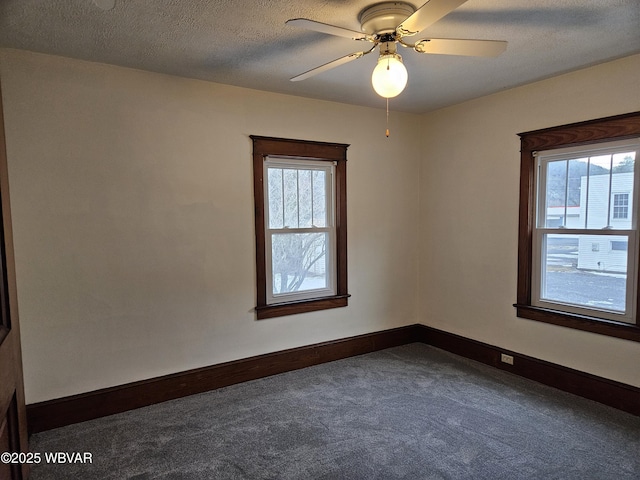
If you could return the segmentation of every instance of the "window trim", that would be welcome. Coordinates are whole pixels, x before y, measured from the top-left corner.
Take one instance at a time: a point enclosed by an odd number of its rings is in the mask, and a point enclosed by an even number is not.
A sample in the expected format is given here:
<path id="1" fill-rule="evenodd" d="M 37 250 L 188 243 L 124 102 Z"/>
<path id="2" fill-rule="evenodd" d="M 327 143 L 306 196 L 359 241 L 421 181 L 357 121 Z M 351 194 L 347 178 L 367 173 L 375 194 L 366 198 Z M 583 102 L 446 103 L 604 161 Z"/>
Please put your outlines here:
<path id="1" fill-rule="evenodd" d="M 345 144 L 278 138 L 249 135 L 253 142 L 253 162 L 255 214 L 257 304 L 255 308 L 257 319 L 262 319 L 347 306 L 349 296 L 347 286 L 347 212 L 346 189 L 346 152 L 349 145 Z M 309 299 L 292 300 L 268 304 L 267 300 L 266 233 L 265 224 L 266 220 L 264 182 L 264 164 L 267 157 L 287 157 L 305 160 L 335 162 L 335 177 L 334 181 L 335 195 L 335 258 L 336 276 L 335 295 Z"/>
<path id="2" fill-rule="evenodd" d="M 545 150 L 602 143 L 609 141 L 629 139 L 640 136 L 640 111 L 625 114 L 521 133 L 519 135 L 521 142 L 521 159 L 519 213 L 518 260 L 517 302 L 514 306 L 518 317 L 524 318 L 619 338 L 640 342 L 640 323 L 637 313 L 633 324 L 580 314 L 570 313 L 532 305 L 533 241 L 533 236 L 536 219 L 536 193 L 535 188 L 536 152 Z M 640 312 L 640 288 L 637 290 L 634 312 Z M 640 267 L 636 272 L 636 281 L 640 286 Z"/>

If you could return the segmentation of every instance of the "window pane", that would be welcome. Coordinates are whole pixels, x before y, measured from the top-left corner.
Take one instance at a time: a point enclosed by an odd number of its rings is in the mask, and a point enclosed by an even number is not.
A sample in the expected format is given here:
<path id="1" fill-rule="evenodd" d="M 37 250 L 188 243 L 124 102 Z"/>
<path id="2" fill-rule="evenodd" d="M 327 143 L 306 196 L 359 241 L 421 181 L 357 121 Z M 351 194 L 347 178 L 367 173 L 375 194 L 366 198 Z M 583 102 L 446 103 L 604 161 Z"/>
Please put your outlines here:
<path id="1" fill-rule="evenodd" d="M 544 228 L 577 228 L 600 229 L 604 228 L 627 229 L 632 228 L 632 217 L 629 200 L 633 195 L 635 152 L 626 152 L 565 160 L 547 161 L 546 168 L 544 219 Z"/>
<path id="2" fill-rule="evenodd" d="M 284 227 L 298 228 L 298 171 L 293 169 L 283 169 L 283 178 L 284 218 Z"/>
<path id="3" fill-rule="evenodd" d="M 622 313 L 626 312 L 627 262 L 627 250 L 628 236 L 546 234 L 543 239 L 542 251 L 541 299 L 571 305 L 613 311 Z"/>
<path id="4" fill-rule="evenodd" d="M 275 229 L 284 228 L 300 228 L 327 227 L 327 197 L 326 193 L 328 172 L 323 170 L 307 169 L 278 168 L 268 167 L 268 176 L 269 228 Z"/>
<path id="5" fill-rule="evenodd" d="M 298 170 L 299 200 L 299 228 L 308 228 L 312 226 L 312 215 L 313 201 L 311 179 L 312 170 Z"/>
<path id="6" fill-rule="evenodd" d="M 545 198 L 546 198 L 545 213 L 545 227 L 550 228 L 556 228 L 561 226 L 565 226 L 565 201 L 567 182 L 567 160 L 559 161 L 549 162 L 547 166 L 547 174 Z"/>
<path id="7" fill-rule="evenodd" d="M 583 210 L 585 218 L 585 228 L 601 229 L 609 225 L 610 185 L 612 179 L 610 175 L 611 171 L 611 155 L 601 155 L 590 158 L 590 166 L 588 176 L 583 181 L 583 187 L 585 190 L 585 204 Z"/>
<path id="8" fill-rule="evenodd" d="M 282 178 L 283 170 L 279 168 L 268 168 L 268 188 L 269 228 L 281 228 L 284 226 L 283 207 L 283 187 Z"/>
<path id="9" fill-rule="evenodd" d="M 612 183 L 611 189 L 613 193 L 611 219 L 610 223 L 613 228 L 620 229 L 628 229 L 632 228 L 632 205 L 631 198 L 633 198 L 635 158 L 635 152 L 613 154 Z"/>
<path id="10" fill-rule="evenodd" d="M 312 187 L 314 203 L 313 204 L 313 225 L 317 227 L 327 227 L 327 221 L 326 197 L 327 179 L 327 172 L 325 171 L 317 170 L 313 172 L 313 183 Z"/>
<path id="11" fill-rule="evenodd" d="M 314 233 L 272 234 L 272 258 L 273 294 L 294 292 L 327 288 L 328 282 L 326 263 L 326 251 L 328 243 L 328 234 L 325 232 Z"/>
<path id="12" fill-rule="evenodd" d="M 553 161 L 548 163 L 547 167 L 545 227 L 550 228 L 564 227 L 569 228 L 584 228 L 584 220 L 581 221 L 581 194 L 582 190 L 581 185 L 582 178 L 587 174 L 588 168 L 587 158 L 580 158 L 571 160 Z"/>

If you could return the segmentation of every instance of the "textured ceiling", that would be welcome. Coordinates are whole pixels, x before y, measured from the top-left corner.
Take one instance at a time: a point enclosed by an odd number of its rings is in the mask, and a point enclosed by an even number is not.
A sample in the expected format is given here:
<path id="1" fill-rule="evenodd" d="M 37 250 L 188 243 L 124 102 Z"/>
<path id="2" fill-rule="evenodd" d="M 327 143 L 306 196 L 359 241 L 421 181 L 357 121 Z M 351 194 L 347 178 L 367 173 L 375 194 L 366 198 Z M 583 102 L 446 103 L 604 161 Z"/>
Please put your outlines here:
<path id="1" fill-rule="evenodd" d="M 384 108 L 384 100 L 373 92 L 369 79 L 377 57 L 372 54 L 300 82 L 289 82 L 290 77 L 350 53 L 363 50 L 361 42 L 284 25 L 287 19 L 303 17 L 359 31 L 358 13 L 376 1 L 305 0 L 0 0 L 0 46 L 35 51 L 269 91 L 380 108 Z M 544 78 L 640 52 L 640 0 L 469 0 L 457 9 L 415 37 L 458 38 L 505 40 L 509 42 L 507 51 L 497 58 L 485 58 L 439 55 L 420 55 L 408 49 L 401 52 L 410 75 L 406 91 L 389 102 L 392 110 L 421 113 Z M 424 1 L 410 2 L 419 8 Z"/>

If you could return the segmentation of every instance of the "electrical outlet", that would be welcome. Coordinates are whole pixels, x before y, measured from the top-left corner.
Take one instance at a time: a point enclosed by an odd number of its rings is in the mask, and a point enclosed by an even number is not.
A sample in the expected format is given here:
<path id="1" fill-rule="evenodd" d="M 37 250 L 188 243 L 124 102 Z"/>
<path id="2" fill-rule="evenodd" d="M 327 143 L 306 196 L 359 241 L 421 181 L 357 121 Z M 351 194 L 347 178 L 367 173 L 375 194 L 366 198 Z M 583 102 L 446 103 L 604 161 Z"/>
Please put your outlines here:
<path id="1" fill-rule="evenodd" d="M 514 364 L 514 357 L 503 353 L 502 355 L 501 353 L 501 362 L 506 363 L 512 365 Z"/>

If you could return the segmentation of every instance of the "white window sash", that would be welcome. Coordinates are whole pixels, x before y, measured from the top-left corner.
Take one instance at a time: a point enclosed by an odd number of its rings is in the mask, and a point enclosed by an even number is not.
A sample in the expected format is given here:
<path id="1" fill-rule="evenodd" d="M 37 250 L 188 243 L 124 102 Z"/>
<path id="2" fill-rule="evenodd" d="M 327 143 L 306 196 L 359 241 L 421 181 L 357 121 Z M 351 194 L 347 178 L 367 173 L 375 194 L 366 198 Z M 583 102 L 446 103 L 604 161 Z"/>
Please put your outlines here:
<path id="1" fill-rule="evenodd" d="M 302 228 L 269 228 L 270 223 L 269 214 L 269 189 L 267 185 L 263 188 L 265 209 L 265 240 L 266 284 L 266 304 L 272 304 L 332 296 L 337 293 L 337 265 L 336 252 L 337 246 L 335 222 L 335 162 L 329 161 L 300 159 L 284 157 L 269 157 L 264 160 L 264 181 L 268 183 L 268 168 L 278 168 L 296 170 L 319 170 L 327 172 L 327 178 L 325 196 L 326 226 L 322 227 L 315 226 Z M 326 233 L 328 238 L 325 255 L 326 269 L 327 288 L 312 289 L 296 292 L 274 293 L 273 276 L 273 236 L 277 234 L 295 234 L 298 233 Z"/>
<path id="2" fill-rule="evenodd" d="M 535 174 L 536 196 L 536 219 L 532 239 L 532 305 L 573 313 L 629 323 L 635 323 L 638 262 L 637 254 L 639 247 L 637 229 L 637 209 L 639 204 L 640 170 L 640 139 L 630 139 L 587 147 L 575 147 L 536 152 L 537 166 Z M 636 151 L 636 164 L 633 189 L 626 207 L 633 212 L 631 229 L 615 229 L 608 225 L 604 225 L 600 228 L 555 228 L 545 227 L 547 214 L 546 197 L 547 164 L 552 161 L 573 160 L 600 155 L 622 153 Z M 626 237 L 628 242 L 625 305 L 626 309 L 623 313 L 598 307 L 590 307 L 543 299 L 540 294 L 546 289 L 543 283 L 546 273 L 546 263 L 542 257 L 546 235 L 552 234 L 569 235 L 613 236 Z M 613 219 L 614 192 L 609 191 L 609 214 Z"/>
<path id="3" fill-rule="evenodd" d="M 535 229 L 533 236 L 533 262 L 534 268 L 532 274 L 532 305 L 579 314 L 603 318 L 633 324 L 635 316 L 635 299 L 637 272 L 637 265 L 636 252 L 638 248 L 638 236 L 634 230 L 598 230 L 554 229 Z M 545 236 L 550 234 L 573 235 L 583 235 L 607 237 L 627 237 L 628 244 L 627 255 L 627 271 L 626 276 L 627 288 L 625 294 L 625 311 L 621 312 L 598 307 L 591 307 L 580 305 L 575 305 L 565 302 L 543 299 L 542 294 L 545 289 L 544 280 L 546 276 L 546 264 L 542 257 Z"/>

